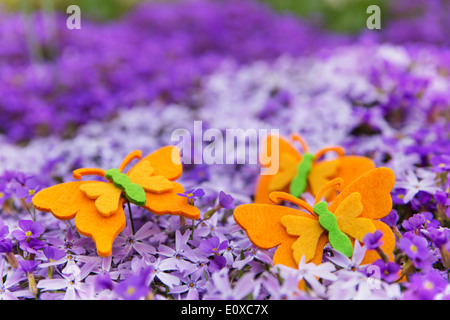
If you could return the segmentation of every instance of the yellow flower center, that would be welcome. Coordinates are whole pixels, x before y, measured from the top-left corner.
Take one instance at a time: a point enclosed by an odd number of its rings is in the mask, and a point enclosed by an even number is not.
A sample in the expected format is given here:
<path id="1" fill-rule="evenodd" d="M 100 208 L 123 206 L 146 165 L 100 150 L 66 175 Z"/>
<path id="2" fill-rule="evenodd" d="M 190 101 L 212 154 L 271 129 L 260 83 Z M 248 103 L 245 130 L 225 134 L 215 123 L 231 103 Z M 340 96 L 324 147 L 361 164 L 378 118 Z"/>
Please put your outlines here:
<path id="1" fill-rule="evenodd" d="M 4 192 L 0 192 L 0 198 L 3 198 L 4 196 Z"/>
<path id="2" fill-rule="evenodd" d="M 30 231 L 28 231 L 24 234 L 28 237 L 32 236 L 32 232 Z"/>
<path id="3" fill-rule="evenodd" d="M 414 253 L 417 253 L 417 247 L 415 245 L 411 245 L 410 248 Z"/>
<path id="4" fill-rule="evenodd" d="M 36 190 L 30 189 L 28 192 L 30 196 L 34 195 L 35 191 Z"/>
<path id="5" fill-rule="evenodd" d="M 427 290 L 432 290 L 434 288 L 434 284 L 433 283 L 429 281 L 425 281 L 424 286 Z"/>
<path id="6" fill-rule="evenodd" d="M 136 290 L 135 287 L 131 286 L 127 288 L 127 293 L 128 295 L 132 295 L 135 291 Z"/>
<path id="7" fill-rule="evenodd" d="M 193 195 L 193 193 L 188 193 L 187 195 L 188 197 L 192 197 Z"/>
<path id="8" fill-rule="evenodd" d="M 441 163 L 437 166 L 441 168 L 445 167 L 445 164 L 444 163 Z"/>

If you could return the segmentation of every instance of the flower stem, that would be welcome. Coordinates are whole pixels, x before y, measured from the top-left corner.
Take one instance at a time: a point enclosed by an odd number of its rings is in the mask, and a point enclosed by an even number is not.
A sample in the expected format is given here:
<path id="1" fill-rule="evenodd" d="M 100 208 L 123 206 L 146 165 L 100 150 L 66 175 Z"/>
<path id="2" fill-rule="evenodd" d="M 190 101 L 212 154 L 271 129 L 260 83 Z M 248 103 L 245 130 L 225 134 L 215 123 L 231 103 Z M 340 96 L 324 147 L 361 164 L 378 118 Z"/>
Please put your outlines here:
<path id="1" fill-rule="evenodd" d="M 180 227 L 184 227 L 186 225 L 186 221 L 185 217 L 180 215 Z"/>
<path id="2" fill-rule="evenodd" d="M 191 228 L 191 232 L 192 231 L 190 236 L 190 240 L 193 240 L 194 234 L 194 233 L 196 226 L 194 224 L 194 219 L 191 219 L 192 224 Z"/>
<path id="3" fill-rule="evenodd" d="M 125 198 L 127 203 L 129 214 L 130 220 L 133 236 L 135 235 L 135 230 L 132 214 L 131 206 L 129 200 Z"/>
<path id="4" fill-rule="evenodd" d="M 27 272 L 27 275 L 29 287 L 30 292 L 34 295 L 37 300 L 38 293 L 38 290 L 36 284 L 35 278 L 33 273 Z"/>
<path id="5" fill-rule="evenodd" d="M 415 269 L 413 262 L 410 260 L 405 263 L 401 273 L 404 276 L 409 276 Z"/>
<path id="6" fill-rule="evenodd" d="M 378 254 L 386 264 L 389 262 L 389 258 L 387 254 L 379 247 L 375 249 Z"/>
<path id="7" fill-rule="evenodd" d="M 53 279 L 54 266 L 50 266 L 48 267 L 47 278 L 52 279 Z"/>
<path id="8" fill-rule="evenodd" d="M 33 212 L 25 201 L 24 199 L 20 199 L 21 201 L 22 206 L 23 206 L 30 215 L 31 218 L 33 222 L 36 222 L 36 213 L 34 209 L 34 206 L 33 208 Z"/>
<path id="9" fill-rule="evenodd" d="M 207 211 L 204 215 L 204 220 L 207 220 L 211 218 L 216 212 L 222 208 L 223 207 L 219 204 L 217 205 L 211 209 Z"/>
<path id="10" fill-rule="evenodd" d="M 395 225 L 391 228 L 393 232 L 396 235 L 398 240 L 400 240 L 402 238 L 402 234 L 401 233 L 396 225 Z"/>
<path id="11" fill-rule="evenodd" d="M 17 259 L 13 253 L 12 252 L 8 252 L 7 254 L 6 252 L 6 257 L 10 265 L 13 269 L 17 269 L 18 265 L 18 263 Z"/>

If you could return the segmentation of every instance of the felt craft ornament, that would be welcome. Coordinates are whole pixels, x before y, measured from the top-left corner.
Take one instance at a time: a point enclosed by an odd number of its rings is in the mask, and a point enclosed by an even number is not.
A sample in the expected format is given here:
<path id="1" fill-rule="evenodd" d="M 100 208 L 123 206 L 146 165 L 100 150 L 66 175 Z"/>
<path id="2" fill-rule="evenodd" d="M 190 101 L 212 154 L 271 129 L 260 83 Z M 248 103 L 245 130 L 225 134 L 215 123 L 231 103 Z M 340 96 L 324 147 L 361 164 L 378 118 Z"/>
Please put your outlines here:
<path id="1" fill-rule="evenodd" d="M 262 249 L 268 249 L 277 247 L 273 258 L 274 264 L 281 264 L 297 269 L 302 256 L 305 256 L 305 262 L 321 263 L 324 248 L 327 244 L 348 257 L 352 256 L 355 238 L 362 243 L 365 235 L 379 230 L 383 233 L 381 249 L 393 260 L 393 252 L 395 245 L 395 238 L 393 233 L 387 225 L 379 220 L 389 214 L 392 208 L 392 201 L 390 193 L 394 185 L 395 179 L 393 171 L 388 168 L 376 168 L 362 175 L 344 188 L 329 204 L 321 199 L 324 192 L 335 187 L 341 188 L 343 184 L 343 179 L 337 178 L 325 184 L 317 194 L 314 207 L 302 200 L 287 193 L 275 191 L 269 195 L 273 203 L 288 201 L 306 210 L 307 212 L 288 207 L 269 204 L 247 204 L 237 207 L 234 212 L 234 218 L 238 225 L 244 229 L 253 244 Z M 380 258 L 376 250 L 367 250 L 362 263 L 370 263 Z"/>
<path id="2" fill-rule="evenodd" d="M 343 178 L 345 184 L 349 184 L 361 175 L 375 168 L 375 165 L 371 159 L 365 157 L 345 155 L 345 150 L 339 146 L 328 147 L 321 149 L 315 154 L 310 153 L 308 146 L 301 136 L 296 134 L 292 134 L 290 140 L 288 140 L 280 136 L 269 135 L 266 139 L 263 152 L 271 159 L 275 158 L 279 160 L 279 168 L 278 172 L 272 175 L 261 175 L 258 180 L 255 192 L 255 203 L 272 203 L 269 197 L 270 193 L 274 191 L 282 191 L 287 192 L 296 197 L 300 197 L 305 191 L 309 192 L 315 196 L 319 191 L 322 186 L 332 179 L 339 177 Z M 330 160 L 322 160 L 323 156 L 329 152 L 335 152 L 337 157 Z M 336 192 L 330 190 L 325 195 L 325 200 L 330 201 L 336 196 Z M 272 144 L 271 139 L 278 139 L 278 150 L 272 150 Z M 299 142 L 302 147 L 304 153 L 302 154 L 294 147 L 294 142 Z M 263 166 L 269 167 L 273 164 L 269 162 Z"/>
<path id="3" fill-rule="evenodd" d="M 98 255 L 105 257 L 111 255 L 113 241 L 126 225 L 126 220 L 123 207 L 125 203 L 133 203 L 159 215 L 169 214 L 178 215 L 191 219 L 199 219 L 200 211 L 176 194 L 184 192 L 183 187 L 174 181 L 182 175 L 182 167 L 178 148 L 171 146 L 166 146 L 141 159 L 142 153 L 138 150 L 131 152 L 122 162 L 119 167 L 107 170 L 92 168 L 84 168 L 73 171 L 73 178 L 80 179 L 86 175 L 95 175 L 105 178 L 107 181 L 76 181 L 59 184 L 40 191 L 32 199 L 34 205 L 38 210 L 52 213 L 57 219 L 66 220 L 75 218 L 75 226 L 80 233 L 93 239 L 96 244 Z M 122 172 L 128 164 L 135 158 L 140 159 L 126 174 Z"/>

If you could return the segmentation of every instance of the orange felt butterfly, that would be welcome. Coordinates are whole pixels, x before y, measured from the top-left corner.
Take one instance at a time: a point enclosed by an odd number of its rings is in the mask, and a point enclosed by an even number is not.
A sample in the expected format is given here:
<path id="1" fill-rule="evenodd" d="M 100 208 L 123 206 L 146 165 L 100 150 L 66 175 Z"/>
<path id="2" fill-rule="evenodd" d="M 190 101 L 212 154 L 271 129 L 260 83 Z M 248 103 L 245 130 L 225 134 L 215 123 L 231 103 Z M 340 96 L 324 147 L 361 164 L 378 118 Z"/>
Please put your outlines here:
<path id="1" fill-rule="evenodd" d="M 360 243 L 365 235 L 379 230 L 383 233 L 381 249 L 393 260 L 393 252 L 395 245 L 395 237 L 391 229 L 384 223 L 378 220 L 388 215 L 393 207 L 390 192 L 394 186 L 395 178 L 393 171 L 387 168 L 376 168 L 362 175 L 344 188 L 332 201 L 329 205 L 325 202 L 320 200 L 324 192 L 332 187 L 341 186 L 343 182 L 341 178 L 337 178 L 327 183 L 317 194 L 314 208 L 304 201 L 284 192 L 272 192 L 269 197 L 275 204 L 283 200 L 291 202 L 306 210 L 307 212 L 288 207 L 266 204 L 245 204 L 236 208 L 234 214 L 235 221 L 245 230 L 249 238 L 254 245 L 262 249 L 268 249 L 277 247 L 273 258 L 274 264 L 282 264 L 293 268 L 297 268 L 302 257 L 305 256 L 305 262 L 322 263 L 323 247 L 329 243 L 333 247 L 332 235 L 339 233 L 343 237 L 341 242 L 335 241 L 336 247 L 349 240 L 352 247 L 356 238 Z M 362 263 L 370 263 L 380 258 L 375 250 L 367 250 Z M 349 257 L 353 253 L 351 247 Z"/>
<path id="2" fill-rule="evenodd" d="M 274 175 L 260 175 L 257 184 L 255 192 L 255 203 L 264 203 L 271 204 L 269 196 L 272 191 L 285 191 L 299 198 L 305 190 L 315 196 L 324 184 L 337 177 L 343 178 L 345 184 L 349 184 L 362 174 L 375 168 L 375 165 L 371 159 L 360 156 L 346 156 L 345 151 L 342 147 L 338 146 L 327 147 L 319 150 L 316 154 L 309 153 L 309 148 L 305 141 L 298 134 L 292 134 L 290 141 L 279 136 L 267 136 L 263 151 L 265 155 L 271 159 L 277 157 L 279 164 L 279 169 Z M 337 153 L 337 158 L 330 160 L 320 160 L 329 151 Z M 330 191 L 325 194 L 326 201 L 331 201 L 337 194 Z M 293 144 L 295 141 L 300 143 L 304 153 L 302 154 L 298 151 Z M 278 139 L 278 150 L 272 150 L 272 139 Z M 273 164 L 270 162 L 266 164 L 260 164 L 264 167 L 268 167 Z"/>
<path id="3" fill-rule="evenodd" d="M 132 202 L 155 214 L 162 215 L 166 214 L 179 215 L 192 219 L 197 219 L 201 216 L 199 210 L 188 203 L 186 199 L 176 194 L 185 192 L 179 183 L 173 182 L 181 176 L 182 168 L 179 149 L 172 146 L 166 146 L 141 159 L 142 155 L 141 151 L 137 150 L 132 152 L 123 160 L 118 169 L 105 170 L 93 168 L 85 168 L 76 170 L 72 173 L 76 180 L 86 175 L 96 175 L 104 178 L 108 181 L 78 181 L 63 183 L 42 190 L 35 195 L 32 200 L 34 205 L 38 210 L 51 213 L 57 218 L 63 220 L 75 218 L 75 226 L 80 233 L 93 239 L 96 244 L 98 255 L 105 257 L 111 255 L 113 240 L 126 226 L 126 220 L 123 208 L 126 201 Z M 129 163 L 136 158 L 140 159 L 126 174 L 122 172 Z"/>

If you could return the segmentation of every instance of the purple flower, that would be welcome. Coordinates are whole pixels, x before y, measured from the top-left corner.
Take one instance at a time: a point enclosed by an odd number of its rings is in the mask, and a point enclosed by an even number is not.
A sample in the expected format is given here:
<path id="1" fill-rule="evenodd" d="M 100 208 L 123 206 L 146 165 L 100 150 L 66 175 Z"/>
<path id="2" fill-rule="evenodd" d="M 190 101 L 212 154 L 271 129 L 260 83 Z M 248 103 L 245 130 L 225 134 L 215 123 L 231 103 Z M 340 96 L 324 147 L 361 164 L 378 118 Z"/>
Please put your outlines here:
<path id="1" fill-rule="evenodd" d="M 210 268 L 213 272 L 221 269 L 227 264 L 227 259 L 222 255 L 223 251 L 227 249 L 228 245 L 228 240 L 220 241 L 219 237 L 215 236 L 201 241 L 198 248 L 203 252 L 207 254 L 208 256 L 213 255 L 213 260 L 210 264 Z"/>
<path id="2" fill-rule="evenodd" d="M 450 155 L 433 155 L 430 160 L 432 167 L 433 172 L 440 173 L 442 173 L 450 170 Z"/>
<path id="3" fill-rule="evenodd" d="M 381 231 L 377 230 L 373 233 L 369 233 L 364 236 L 363 241 L 364 245 L 370 250 L 374 250 L 380 247 L 383 243 L 381 240 L 383 236 L 383 234 Z"/>
<path id="4" fill-rule="evenodd" d="M 390 227 L 396 226 L 396 224 L 398 220 L 398 215 L 397 210 L 391 210 L 391 211 L 387 216 L 380 220 L 385 223 Z"/>
<path id="5" fill-rule="evenodd" d="M 425 228 L 437 228 L 440 226 L 440 222 L 438 220 L 434 219 L 434 215 L 430 212 L 422 212 L 422 216 L 423 215 L 425 219 L 425 223 L 423 224 L 427 227 Z"/>
<path id="6" fill-rule="evenodd" d="M 92 270 L 96 267 L 97 261 L 95 258 L 89 257 L 85 264 L 80 268 L 74 263 L 62 270 L 61 278 L 49 279 L 43 279 L 38 282 L 37 287 L 41 289 L 41 291 L 54 291 L 56 290 L 65 292 L 64 294 L 60 294 L 65 300 L 69 300 L 82 299 L 86 297 L 88 292 L 87 288 L 88 284 L 82 281 L 87 277 L 88 277 Z"/>
<path id="7" fill-rule="evenodd" d="M 199 294 L 205 291 L 206 278 L 205 280 L 202 273 L 198 273 L 191 275 L 187 278 L 182 280 L 183 284 L 178 286 L 173 287 L 170 291 L 171 294 L 181 294 L 187 292 L 187 293 L 184 299 L 191 300 L 197 300 L 200 298 Z"/>
<path id="8" fill-rule="evenodd" d="M 5 201 L 11 197 L 11 192 L 8 187 L 6 183 L 4 182 L 0 182 L 0 210 L 1 208 L 5 202 Z"/>
<path id="9" fill-rule="evenodd" d="M 223 208 L 227 209 L 231 209 L 235 206 L 233 206 L 234 198 L 230 195 L 222 191 L 220 191 L 219 196 L 219 205 Z"/>
<path id="10" fill-rule="evenodd" d="M 201 188 L 196 188 L 198 189 L 193 189 L 186 191 L 182 193 L 177 193 L 177 195 L 184 197 L 186 197 L 188 201 L 188 203 L 190 203 L 201 197 L 205 195 L 205 193 L 203 189 Z"/>
<path id="11" fill-rule="evenodd" d="M 411 277 L 410 282 L 406 284 L 408 290 L 404 293 L 403 297 L 404 299 L 421 300 L 430 300 L 434 299 L 437 294 L 443 292 L 447 285 L 447 281 L 435 272 L 431 272 L 426 274 L 413 274 Z"/>
<path id="12" fill-rule="evenodd" d="M 109 274 L 110 273 L 105 273 L 95 277 L 94 284 L 95 288 L 100 291 L 103 290 L 107 289 L 109 290 L 113 290 L 114 286 L 114 283 L 111 278 Z"/>
<path id="13" fill-rule="evenodd" d="M 422 227 L 426 220 L 425 216 L 423 214 L 419 213 L 415 214 L 407 220 L 406 220 L 402 222 L 402 226 L 405 230 L 410 231 L 418 229 Z"/>
<path id="14" fill-rule="evenodd" d="M 132 275 L 128 277 L 123 281 L 116 285 L 114 289 L 114 293 L 118 295 L 121 298 L 127 300 L 137 300 L 144 297 L 148 294 L 150 290 L 148 284 L 147 284 L 149 276 L 152 272 L 154 268 L 148 267 L 149 268 L 142 269 L 139 275 Z"/>
<path id="15" fill-rule="evenodd" d="M 0 241 L 0 253 L 8 253 L 12 252 L 13 246 L 13 244 L 11 240 L 9 239 L 3 239 L 1 240 Z"/>
<path id="16" fill-rule="evenodd" d="M 4 239 L 9 233 L 9 229 L 8 226 L 5 226 L 3 221 L 4 220 L 0 219 L 0 240 Z"/>
<path id="17" fill-rule="evenodd" d="M 146 222 L 133 236 L 132 230 L 130 226 L 126 227 L 122 232 L 116 239 L 114 243 L 115 245 L 115 254 L 125 257 L 131 253 L 136 252 L 141 255 L 147 257 L 151 255 L 156 253 L 156 249 L 151 245 L 147 243 L 144 239 L 146 239 L 157 233 L 157 229 L 152 222 Z"/>
<path id="18" fill-rule="evenodd" d="M 255 246 L 251 245 L 245 252 L 241 250 L 240 260 L 236 259 L 233 264 L 233 268 L 241 269 L 248 265 L 252 265 L 253 268 L 256 264 L 253 264 L 255 259 L 260 261 L 266 264 L 271 265 L 273 262 L 272 258 L 267 254 L 265 250 L 262 250 L 255 247 Z"/>
<path id="19" fill-rule="evenodd" d="M 20 269 L 26 273 L 33 273 L 34 271 L 40 263 L 40 261 L 36 260 L 21 260 L 23 261 L 19 261 Z"/>
<path id="20" fill-rule="evenodd" d="M 76 237 L 76 231 L 69 229 L 65 233 L 63 239 L 58 238 L 49 236 L 46 239 L 48 243 L 62 250 L 76 254 L 83 254 L 86 250 L 84 243 L 86 242 L 85 239 L 80 239 Z"/>
<path id="21" fill-rule="evenodd" d="M 18 240 L 21 241 L 29 241 L 29 239 L 36 239 L 40 237 L 45 230 L 44 226 L 39 222 L 34 222 L 31 220 L 20 220 L 19 222 L 19 226 L 22 230 L 15 230 L 10 233 Z"/>
<path id="22" fill-rule="evenodd" d="M 201 241 L 199 247 L 200 250 L 205 253 L 209 255 L 213 254 L 215 255 L 219 255 L 222 251 L 226 249 L 228 245 L 228 240 L 220 241 L 219 237 L 215 236 L 212 237 Z"/>
<path id="23" fill-rule="evenodd" d="M 445 206 L 448 205 L 450 205 L 450 203 L 448 203 L 449 195 L 447 193 L 440 190 L 439 190 L 435 193 L 434 197 L 437 203 Z"/>
<path id="24" fill-rule="evenodd" d="M 206 282 L 207 293 L 208 299 L 227 300 L 242 300 L 247 296 L 255 289 L 256 285 L 253 274 L 251 273 L 244 274 L 235 284 L 234 287 L 231 283 L 229 278 L 228 269 L 225 268 L 220 271 L 212 274 L 211 281 Z"/>
<path id="25" fill-rule="evenodd" d="M 431 265 L 434 261 L 433 254 L 429 250 L 429 248 L 427 240 L 420 236 L 413 235 L 409 237 L 405 235 L 400 239 L 398 247 L 405 252 L 408 257 L 413 263 L 415 267 L 419 269 L 426 270 L 430 269 Z"/>
<path id="26" fill-rule="evenodd" d="M 162 244 L 158 248 L 158 252 L 160 256 L 166 256 L 165 262 L 173 261 L 174 265 L 178 268 L 178 271 L 183 272 L 188 272 L 195 268 L 196 269 L 194 264 L 189 261 L 198 261 L 197 255 L 190 247 L 187 243 L 189 239 L 191 234 L 191 230 L 187 230 L 183 235 L 179 230 L 176 230 L 175 235 L 175 249 Z"/>
<path id="27" fill-rule="evenodd" d="M 155 277 L 157 278 L 171 289 L 174 286 L 179 285 L 181 281 L 177 276 L 171 274 L 171 271 L 178 269 L 174 261 L 169 259 L 161 260 L 161 258 L 157 258 L 156 262 L 150 263 L 142 259 L 141 260 L 137 260 L 135 269 L 147 268 L 150 264 L 153 268 L 149 281 L 153 281 Z M 133 265 L 132 268 L 133 270 Z"/>
<path id="28" fill-rule="evenodd" d="M 440 248 L 441 246 L 446 244 L 450 238 L 450 229 L 444 228 L 443 229 L 429 228 L 428 230 L 427 228 L 429 238 L 433 243 L 436 248 Z"/>
<path id="29" fill-rule="evenodd" d="M 390 261 L 386 264 L 382 259 L 378 259 L 371 265 L 376 266 L 380 269 L 379 273 L 383 280 L 384 280 L 389 283 L 391 283 L 398 279 L 399 277 L 400 266 L 394 262 Z M 370 275 L 372 274 L 367 274 Z"/>
<path id="30" fill-rule="evenodd" d="M 63 258 L 65 256 L 65 252 L 66 251 L 57 249 L 51 246 L 46 246 L 42 250 L 46 258 L 51 262 L 56 261 Z"/>
<path id="31" fill-rule="evenodd" d="M 35 194 L 39 189 L 39 186 L 37 180 L 33 177 L 26 177 L 24 183 L 15 188 L 14 192 L 17 197 L 24 200 L 26 203 L 30 203 L 32 199 Z"/>
<path id="32" fill-rule="evenodd" d="M 22 250 L 29 253 L 36 254 L 38 253 L 38 250 L 42 249 L 45 245 L 46 244 L 42 241 L 35 238 L 29 238 L 29 239 L 21 241 L 19 241 L 19 245 Z"/>

